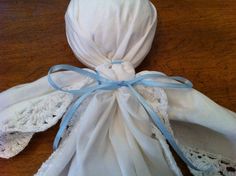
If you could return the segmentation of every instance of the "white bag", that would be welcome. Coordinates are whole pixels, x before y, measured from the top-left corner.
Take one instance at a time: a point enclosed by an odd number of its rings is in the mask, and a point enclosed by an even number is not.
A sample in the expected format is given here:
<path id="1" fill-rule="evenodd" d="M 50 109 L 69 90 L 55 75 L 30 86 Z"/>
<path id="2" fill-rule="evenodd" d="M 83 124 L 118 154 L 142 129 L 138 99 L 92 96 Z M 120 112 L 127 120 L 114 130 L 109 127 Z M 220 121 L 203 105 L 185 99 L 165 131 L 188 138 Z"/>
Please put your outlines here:
<path id="1" fill-rule="evenodd" d="M 152 122 L 149 116 L 142 106 L 126 87 L 122 87 L 116 90 L 100 90 L 90 95 L 78 109 L 62 138 L 60 145 L 38 171 L 37 176 L 98 176 L 161 176 L 182 175 L 173 157 L 165 138 L 159 130 Z M 150 49 L 155 32 L 157 19 L 155 7 L 147 0 L 71 0 L 65 16 L 67 37 L 70 45 L 77 58 L 86 65 L 95 69 L 97 73 L 106 78 L 119 81 L 129 80 L 135 77 L 134 68 L 140 64 Z M 165 125 L 175 137 L 184 154 L 194 165 L 203 170 L 211 166 L 211 170 L 207 172 L 198 171 L 189 168 L 194 175 L 236 175 L 236 118 L 236 114 L 218 105 L 196 90 L 192 89 L 166 89 L 138 85 L 134 87 L 146 100 L 160 116 Z M 78 97 L 74 95 L 56 90 L 49 86 L 47 78 L 43 77 L 37 81 L 12 88 L 0 93 L 0 157 L 7 158 L 14 156 L 26 147 L 33 134 L 40 131 L 44 131 L 54 125 L 62 117 L 69 107 Z M 70 71 L 62 71 L 52 74 L 53 79 L 66 90 L 80 89 L 97 83 L 92 79 Z M 135 75 L 137 76 L 156 72 L 144 71 Z M 123 60 L 121 64 L 112 64 L 112 61 Z M 154 83 L 162 80 L 152 79 Z"/>

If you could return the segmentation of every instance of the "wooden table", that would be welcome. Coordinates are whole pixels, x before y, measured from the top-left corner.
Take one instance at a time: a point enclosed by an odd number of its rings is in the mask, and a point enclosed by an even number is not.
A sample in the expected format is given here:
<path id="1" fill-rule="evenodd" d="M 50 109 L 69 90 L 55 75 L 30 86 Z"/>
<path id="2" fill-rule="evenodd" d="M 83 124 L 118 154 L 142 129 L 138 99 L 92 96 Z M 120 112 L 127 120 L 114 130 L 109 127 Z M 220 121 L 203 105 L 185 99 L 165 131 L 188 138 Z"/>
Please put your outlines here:
<path id="1" fill-rule="evenodd" d="M 225 1 L 219 0 L 200 0 L 196 1 L 188 0 L 152 0 L 159 12 L 159 19 L 157 33 L 150 53 L 145 60 L 137 70 L 139 71 L 144 69 L 161 71 L 171 75 L 182 75 L 193 81 L 195 87 L 218 103 L 236 112 L 236 4 L 236 0 L 229 0 Z M 55 64 L 65 63 L 82 66 L 75 58 L 66 41 L 64 25 L 64 14 L 69 1 L 65 0 L 0 0 L 0 91 L 2 91 L 16 85 L 32 81 L 47 74 L 49 67 Z M 42 162 L 46 160 L 52 151 L 52 145 L 53 139 L 58 127 L 56 126 L 43 133 L 36 134 L 26 149 L 17 156 L 8 160 L 0 159 L 0 176 L 29 176 L 36 172 Z M 186 168 L 184 168 L 186 175 L 188 175 Z"/>

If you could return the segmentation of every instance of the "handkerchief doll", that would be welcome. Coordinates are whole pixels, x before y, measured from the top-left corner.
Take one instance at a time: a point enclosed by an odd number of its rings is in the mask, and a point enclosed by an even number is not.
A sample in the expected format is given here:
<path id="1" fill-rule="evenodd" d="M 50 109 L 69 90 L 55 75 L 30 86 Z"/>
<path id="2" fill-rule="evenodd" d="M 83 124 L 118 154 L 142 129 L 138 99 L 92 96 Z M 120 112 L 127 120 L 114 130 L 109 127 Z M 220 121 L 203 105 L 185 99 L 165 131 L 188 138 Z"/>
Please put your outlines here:
<path id="1" fill-rule="evenodd" d="M 220 175 L 236 175 L 236 114 L 229 110 L 217 104 L 193 88 L 191 82 L 181 77 L 171 77 L 157 71 L 143 71 L 135 74 L 135 69 L 145 57 L 150 49 L 155 32 L 157 20 L 156 9 L 149 0 L 71 0 L 65 16 L 67 39 L 76 57 L 91 69 L 83 69 L 67 65 L 58 65 L 51 68 L 48 75 L 31 83 L 20 85 L 0 93 L 0 158 L 10 158 L 22 151 L 35 133 L 46 130 L 57 123 L 61 118 L 61 124 L 53 145 L 54 151 L 50 157 L 41 167 L 35 175 L 40 176 L 140 176 L 162 176 L 183 175 L 178 167 L 169 146 L 173 148 L 182 160 L 186 163 L 193 175 L 199 176 Z"/>

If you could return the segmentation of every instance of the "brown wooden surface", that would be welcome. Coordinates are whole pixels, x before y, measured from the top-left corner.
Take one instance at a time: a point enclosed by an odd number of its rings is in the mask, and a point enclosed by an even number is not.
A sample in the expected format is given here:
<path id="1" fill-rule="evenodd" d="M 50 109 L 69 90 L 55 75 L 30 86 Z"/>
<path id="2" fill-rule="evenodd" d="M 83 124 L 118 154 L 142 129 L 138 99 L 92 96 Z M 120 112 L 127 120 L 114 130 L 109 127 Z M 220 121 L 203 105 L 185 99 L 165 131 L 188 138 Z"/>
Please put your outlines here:
<path id="1" fill-rule="evenodd" d="M 195 87 L 218 103 L 232 110 L 236 111 L 236 6 L 236 0 L 198 0 L 194 1 L 190 0 L 152 0 L 158 9 L 159 17 L 158 27 L 152 50 L 145 60 L 137 70 L 158 70 L 171 75 L 181 75 L 186 77 L 194 83 Z M 64 26 L 64 14 L 69 0 L 0 0 L 0 91 L 22 83 L 30 82 L 46 74 L 49 67 L 55 64 L 65 63 L 82 66 L 74 57 L 66 41 Z M 0 159 L 0 176 L 29 176 L 36 172 L 44 160 L 46 160 L 52 151 L 52 141 L 57 130 L 57 126 L 45 132 L 35 135 L 26 149 L 16 157 L 8 160 Z"/>

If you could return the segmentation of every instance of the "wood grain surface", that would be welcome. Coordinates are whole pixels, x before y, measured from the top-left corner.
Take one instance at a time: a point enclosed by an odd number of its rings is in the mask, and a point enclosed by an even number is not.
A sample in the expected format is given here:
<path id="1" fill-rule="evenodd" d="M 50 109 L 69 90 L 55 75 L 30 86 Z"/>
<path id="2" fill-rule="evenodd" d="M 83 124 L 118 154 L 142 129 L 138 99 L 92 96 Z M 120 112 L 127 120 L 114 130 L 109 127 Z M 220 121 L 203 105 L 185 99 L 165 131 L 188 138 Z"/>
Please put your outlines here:
<path id="1" fill-rule="evenodd" d="M 153 0 L 154 5 L 158 8 L 159 19 L 156 36 L 150 53 L 144 61 L 138 68 L 137 71 L 145 70 L 156 70 L 164 72 L 170 75 L 181 75 L 193 81 L 194 87 L 218 103 L 236 112 L 236 0 L 229 0 L 225 1 L 219 0 Z M 82 64 L 76 60 L 66 41 L 64 25 L 64 14 L 69 1 L 63 0 L 0 0 L 0 91 L 2 91 L 16 85 L 32 81 L 47 74 L 49 67 L 55 64 L 59 64 L 64 63 L 82 66 Z M 30 176 L 34 174 L 40 166 L 42 162 L 48 158 L 52 151 L 52 141 L 59 126 L 55 126 L 47 131 L 35 135 L 26 149 L 14 158 L 8 160 L 0 159 L 0 176 Z M 190 175 L 185 166 L 179 162 L 186 175 Z"/>

